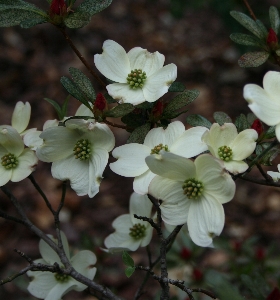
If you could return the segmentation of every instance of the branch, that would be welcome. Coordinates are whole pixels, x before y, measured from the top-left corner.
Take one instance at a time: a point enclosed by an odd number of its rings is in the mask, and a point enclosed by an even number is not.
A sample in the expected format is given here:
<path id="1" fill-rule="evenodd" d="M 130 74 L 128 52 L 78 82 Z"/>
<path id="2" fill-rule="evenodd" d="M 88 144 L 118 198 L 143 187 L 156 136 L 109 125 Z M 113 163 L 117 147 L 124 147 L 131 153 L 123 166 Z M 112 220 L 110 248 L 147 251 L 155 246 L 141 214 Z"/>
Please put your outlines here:
<path id="1" fill-rule="evenodd" d="M 13 216 L 9 215 L 2 211 L 0 211 L 0 217 L 4 218 L 4 219 L 12 221 L 25 225 L 24 221 L 20 219 Z"/>
<path id="2" fill-rule="evenodd" d="M 248 0 L 243 0 L 244 3 L 253 19 L 254 19 L 255 22 L 257 19 L 251 7 L 247 1 Z"/>

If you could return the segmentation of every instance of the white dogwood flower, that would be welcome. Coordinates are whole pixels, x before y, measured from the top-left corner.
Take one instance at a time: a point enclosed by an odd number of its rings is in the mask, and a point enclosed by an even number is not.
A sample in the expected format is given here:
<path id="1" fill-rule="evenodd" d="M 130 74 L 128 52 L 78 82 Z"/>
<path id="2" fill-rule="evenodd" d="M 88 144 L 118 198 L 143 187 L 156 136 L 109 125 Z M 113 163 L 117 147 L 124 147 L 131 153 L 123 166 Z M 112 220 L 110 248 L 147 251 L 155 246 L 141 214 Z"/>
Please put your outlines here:
<path id="1" fill-rule="evenodd" d="M 222 204 L 226 203 L 233 198 L 235 191 L 235 184 L 231 177 L 224 168 L 224 164 L 219 160 L 208 154 L 203 154 L 197 157 L 195 161 L 167 152 L 161 150 L 161 157 L 150 155 L 145 159 L 151 171 L 158 175 L 152 181 L 149 187 L 149 194 L 163 201 L 160 206 L 164 222 L 173 225 L 179 225 L 187 223 L 190 236 L 194 243 L 202 247 L 211 246 L 213 237 L 219 235 L 223 229 L 225 216 Z"/>
<path id="2" fill-rule="evenodd" d="M 150 130 L 145 139 L 143 144 L 133 143 L 123 145 L 114 149 L 112 153 L 113 156 L 118 159 L 116 162 L 109 164 L 112 171 L 122 176 L 129 177 L 135 177 L 133 184 L 134 191 L 140 194 L 147 194 L 149 184 L 155 175 L 150 171 L 148 166 L 145 161 L 145 158 L 151 154 L 158 155 L 159 151 L 163 149 L 163 150 L 171 152 L 187 158 L 195 156 L 207 150 L 207 145 L 201 141 L 201 137 L 208 129 L 204 127 L 196 127 L 186 130 L 184 124 L 179 121 L 171 122 L 165 130 L 161 127 Z"/>
<path id="3" fill-rule="evenodd" d="M 35 129 L 30 129 L 26 131 L 25 131 L 29 123 L 31 114 L 31 107 L 28 101 L 24 104 L 22 101 L 18 101 L 20 102 L 17 102 L 12 115 L 11 122 L 12 127 L 16 129 L 20 135 L 24 135 L 27 132 L 37 130 L 34 128 Z"/>
<path id="4" fill-rule="evenodd" d="M 65 126 L 50 127 L 43 131 L 40 137 L 44 142 L 36 151 L 38 157 L 41 161 L 48 162 L 53 162 L 51 170 L 53 177 L 60 180 L 70 180 L 71 186 L 79 196 L 88 194 L 89 197 L 93 197 L 99 192 L 99 188 L 103 172 L 107 164 L 109 156 L 108 152 L 112 150 L 115 143 L 115 139 L 113 134 L 109 127 L 105 124 L 101 124 L 94 121 L 88 121 L 81 119 L 71 119 L 66 121 Z"/>
<path id="5" fill-rule="evenodd" d="M 265 75 L 263 79 L 263 88 L 255 84 L 249 84 L 245 85 L 243 93 L 245 100 L 249 103 L 249 107 L 258 118 L 266 124 L 270 126 L 274 126 L 276 125 L 275 129 L 276 137 L 280 142 L 280 72 L 272 71 L 268 71 Z"/>
<path id="6" fill-rule="evenodd" d="M 0 128 L 0 156 L 1 160 L 0 169 L 0 186 L 4 185 L 10 180 L 14 182 L 18 182 L 24 179 L 31 174 L 34 170 L 37 164 L 38 159 L 33 151 L 27 148 L 24 148 L 24 144 L 20 135 L 13 127 L 6 125 L 2 125 Z"/>
<path id="7" fill-rule="evenodd" d="M 256 145 L 256 141 L 258 137 L 258 133 L 253 129 L 247 129 L 243 131 L 238 134 L 237 130 L 235 125 L 231 123 L 226 123 L 221 126 L 217 123 L 214 123 L 211 127 L 209 131 L 205 132 L 202 137 L 202 141 L 206 143 L 212 155 L 224 161 L 225 167 L 228 171 L 234 174 L 245 172 L 247 170 L 248 166 L 243 160 L 252 154 L 255 149 Z"/>
<path id="8" fill-rule="evenodd" d="M 267 171 L 267 173 L 271 178 L 272 176 L 273 181 L 276 182 L 280 179 L 280 164 L 278 164 L 277 167 L 279 172 Z"/>
<path id="9" fill-rule="evenodd" d="M 130 197 L 129 210 L 129 214 L 125 214 L 120 216 L 115 219 L 112 225 L 116 231 L 111 234 L 105 239 L 104 243 L 107 248 L 110 252 L 115 252 L 117 248 L 124 249 L 128 249 L 132 251 L 136 250 L 140 247 L 144 247 L 148 245 L 151 241 L 153 228 L 151 226 L 148 222 L 135 218 L 134 215 L 135 214 L 140 217 L 151 217 L 152 204 L 146 195 L 140 195 L 134 192 Z"/>
<path id="10" fill-rule="evenodd" d="M 103 45 L 103 53 L 94 55 L 94 62 L 98 70 L 106 77 L 110 80 L 114 81 L 115 83 L 110 84 L 106 87 L 109 94 L 111 96 L 120 103 L 129 103 L 136 105 L 146 101 L 150 102 L 154 102 L 167 93 L 169 87 L 176 78 L 177 76 L 177 68 L 175 64 L 164 65 L 165 56 L 157 52 L 151 53 L 140 47 L 136 47 L 132 49 L 127 53 L 122 46 L 111 40 L 106 40 Z"/>
<path id="11" fill-rule="evenodd" d="M 51 300 L 59 300 L 68 292 L 72 290 L 79 291 L 86 290 L 87 286 L 77 281 L 70 276 L 64 274 L 39 271 L 28 271 L 27 275 L 33 279 L 29 284 L 27 290 L 34 296 L 40 299 Z M 96 263 L 96 255 L 90 251 L 86 250 L 81 251 L 72 257 L 70 257 L 68 242 L 63 232 L 61 232 L 62 243 L 67 257 L 70 261 L 74 269 L 81 274 L 91 280 L 95 277 L 96 268 L 92 266 Z M 42 258 L 34 261 L 36 264 L 52 265 L 56 263 L 63 268 L 63 265 L 58 255 L 44 240 L 40 240 L 39 244 L 39 248 Z M 52 236 L 48 236 L 53 240 L 57 243 L 57 241 Z"/>

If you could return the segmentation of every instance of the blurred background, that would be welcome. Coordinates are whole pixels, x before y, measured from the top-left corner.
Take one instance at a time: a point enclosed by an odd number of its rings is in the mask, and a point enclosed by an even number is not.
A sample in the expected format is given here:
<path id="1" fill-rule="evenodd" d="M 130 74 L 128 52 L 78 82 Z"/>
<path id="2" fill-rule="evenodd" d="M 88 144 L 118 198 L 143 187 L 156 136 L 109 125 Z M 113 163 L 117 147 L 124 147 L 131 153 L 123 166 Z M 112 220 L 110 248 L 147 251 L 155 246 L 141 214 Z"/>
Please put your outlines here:
<path id="1" fill-rule="evenodd" d="M 247 32 L 228 14 L 232 10 L 248 13 L 242 0 L 221 1 L 217 0 L 115 0 L 108 8 L 93 17 L 91 23 L 82 29 L 67 31 L 76 46 L 94 69 L 94 54 L 102 52 L 102 45 L 105 40 L 112 39 L 124 47 L 126 51 L 137 46 L 144 48 L 151 52 L 158 51 L 166 56 L 165 64 L 174 63 L 179 67 L 177 81 L 184 83 L 188 89 L 198 89 L 200 94 L 196 101 L 189 106 L 189 114 L 199 113 L 213 122 L 213 113 L 220 110 L 228 113 L 233 120 L 242 113 L 246 114 L 250 112 L 242 95 L 245 83 L 262 84 L 263 75 L 269 70 L 277 70 L 277 66 L 267 63 L 258 68 L 241 69 L 236 61 L 248 48 L 234 44 L 228 37 L 233 32 Z M 203 287 L 215 291 L 215 283 L 210 278 L 223 278 L 234 283 L 247 299 L 262 299 L 279 281 L 280 261 L 279 257 L 280 227 L 280 194 L 276 188 L 259 186 L 238 180 L 235 199 L 225 205 L 226 219 L 225 228 L 220 238 L 216 238 L 217 249 L 197 249 L 183 233 L 170 256 L 171 273 L 174 279 L 181 277 L 193 287 Z M 44 24 L 28 29 L 23 29 L 18 26 L 0 29 L 0 116 L 1 124 L 10 124 L 12 112 L 17 101 L 30 102 L 33 110 L 29 127 L 41 130 L 44 122 L 57 117 L 52 106 L 42 98 L 48 97 L 62 104 L 67 95 L 59 80 L 63 76 L 70 77 L 68 67 L 79 68 L 90 78 L 97 92 L 104 92 L 101 86 L 97 84 L 70 48 L 59 31 L 51 24 Z M 128 212 L 128 202 L 132 189 L 132 179 L 116 176 L 107 166 L 99 193 L 94 199 L 79 197 L 69 188 L 61 215 L 62 228 L 74 249 L 91 249 L 98 257 L 96 281 L 114 290 L 121 297 L 131 300 L 145 274 L 137 272 L 128 280 L 123 273 L 124 268 L 119 255 L 109 255 L 99 251 L 105 237 L 113 231 L 111 224 L 116 217 Z M 0 219 L 0 280 L 26 267 L 27 262 L 12 250 L 17 248 L 33 259 L 39 258 L 38 238 L 22 226 Z M 42 199 L 29 180 L 17 184 L 9 182 L 8 186 L 18 198 L 31 220 L 46 233 L 54 233 L 53 218 Z M 34 176 L 54 206 L 59 203 L 61 192 L 61 183 L 50 176 L 50 164 L 40 162 Z M 25 275 L 12 282 L 0 287 L 0 299 L 27 300 L 35 299 L 26 290 L 29 280 Z M 271 5 L 278 6 L 278 1 L 253 1 L 249 1 L 257 17 L 269 26 L 268 10 Z M 15 210 L 5 195 L 0 193 L 0 209 L 16 216 Z M 90 300 L 97 299 L 86 291 L 81 293 L 70 292 L 63 299 Z M 149 280 L 147 292 L 141 299 L 156 299 L 157 295 L 154 282 Z M 249 275 L 257 287 L 263 282 L 260 293 L 254 296 L 246 275 L 241 281 L 241 274 Z M 136 263 L 147 264 L 144 249 L 131 254 Z M 117 138 L 116 145 L 124 144 L 129 133 L 114 129 Z M 79 102 L 71 97 L 68 115 L 72 115 L 79 106 Z M 48 1 L 29 1 L 48 11 Z M 151 246 L 154 251 L 158 251 L 158 240 L 155 235 Z M 174 299 L 187 299 L 186 295 L 181 295 L 174 291 Z M 276 165 L 267 169 L 276 171 Z M 255 278 L 256 274 L 261 274 L 262 278 Z M 211 299 L 201 296 L 196 299 Z M 185 121 L 185 115 L 179 119 Z"/>

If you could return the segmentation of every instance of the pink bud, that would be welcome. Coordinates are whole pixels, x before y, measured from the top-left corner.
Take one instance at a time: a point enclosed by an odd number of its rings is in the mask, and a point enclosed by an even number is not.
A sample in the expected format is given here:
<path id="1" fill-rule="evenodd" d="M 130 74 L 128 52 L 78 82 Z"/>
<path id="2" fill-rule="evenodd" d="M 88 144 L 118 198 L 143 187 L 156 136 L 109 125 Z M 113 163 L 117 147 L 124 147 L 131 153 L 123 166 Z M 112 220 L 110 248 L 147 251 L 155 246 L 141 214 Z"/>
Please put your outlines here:
<path id="1" fill-rule="evenodd" d="M 257 132 L 259 136 L 263 133 L 264 129 L 262 124 L 260 120 L 258 119 L 256 119 L 253 123 L 251 127 L 251 129 L 253 129 Z"/>
<path id="2" fill-rule="evenodd" d="M 193 272 L 192 276 L 195 282 L 196 281 L 201 281 L 203 277 L 203 273 L 198 269 L 194 269 Z"/>
<path id="3" fill-rule="evenodd" d="M 190 258 L 192 254 L 192 253 L 188 248 L 184 247 L 183 247 L 180 253 L 181 258 L 182 258 L 186 260 Z"/>
<path id="4" fill-rule="evenodd" d="M 265 249 L 263 247 L 259 246 L 255 251 L 255 258 L 259 261 L 263 261 L 265 258 Z"/>
<path id="5" fill-rule="evenodd" d="M 280 300 L 280 292 L 279 288 L 275 287 L 271 293 L 270 293 L 266 299 L 267 300 Z"/>
<path id="6" fill-rule="evenodd" d="M 107 107 L 107 103 L 105 98 L 102 93 L 98 93 L 96 97 L 96 99 L 94 104 L 94 108 L 99 110 L 99 111 L 103 112 L 106 107 Z"/>
<path id="7" fill-rule="evenodd" d="M 278 38 L 275 32 L 271 27 L 269 30 L 269 32 L 267 37 L 267 41 L 266 41 L 268 46 L 273 49 L 278 43 Z"/>
<path id="8" fill-rule="evenodd" d="M 66 4 L 64 0 L 54 0 L 51 2 L 50 9 L 50 15 L 59 15 L 61 16 L 66 13 L 67 9 Z"/>
<path id="9" fill-rule="evenodd" d="M 157 101 L 152 110 L 152 116 L 153 114 L 154 118 L 157 118 L 161 116 L 163 112 L 164 108 L 164 103 L 161 101 Z"/>

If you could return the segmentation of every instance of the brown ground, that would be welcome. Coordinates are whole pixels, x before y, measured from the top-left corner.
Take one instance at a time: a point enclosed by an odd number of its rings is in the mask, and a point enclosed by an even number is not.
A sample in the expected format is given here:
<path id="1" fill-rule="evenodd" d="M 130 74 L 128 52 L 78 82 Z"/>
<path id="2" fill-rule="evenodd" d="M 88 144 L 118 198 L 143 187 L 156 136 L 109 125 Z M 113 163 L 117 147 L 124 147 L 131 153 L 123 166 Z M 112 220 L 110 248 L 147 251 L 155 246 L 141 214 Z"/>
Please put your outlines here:
<path id="1" fill-rule="evenodd" d="M 147 48 L 150 52 L 158 51 L 166 56 L 166 63 L 175 63 L 178 67 L 178 81 L 185 83 L 188 89 L 200 89 L 200 96 L 190 107 L 190 113 L 198 113 L 213 121 L 213 111 L 226 111 L 233 119 L 241 113 L 248 113 L 249 110 L 242 96 L 242 90 L 245 83 L 254 82 L 260 84 L 264 73 L 275 66 L 267 64 L 257 69 L 244 70 L 239 68 L 237 62 L 240 52 L 228 37 L 231 32 L 241 30 L 228 14 L 229 9 L 247 12 L 244 7 L 236 1 L 230 1 L 226 4 L 219 5 L 219 1 L 201 1 L 196 5 L 188 5 L 182 12 L 181 18 L 174 17 L 170 12 L 170 2 L 166 0 L 149 1 L 141 0 L 114 0 L 113 4 L 107 9 L 93 18 L 91 24 L 82 29 L 69 31 L 71 38 L 94 68 L 93 57 L 95 53 L 100 53 L 103 42 L 107 39 L 113 39 L 123 46 L 127 51 L 136 46 Z M 32 106 L 32 119 L 29 127 L 42 128 L 43 122 L 56 117 L 52 108 L 43 98 L 47 97 L 62 102 L 67 95 L 59 80 L 61 76 L 69 76 L 68 67 L 78 67 L 90 76 L 55 28 L 48 24 L 43 24 L 28 30 L 17 27 L 1 29 L 0 78 L 0 95 L 1 103 L 0 116 L 1 124 L 9 124 L 14 105 L 18 101 L 29 101 Z M 68 189 L 62 222 L 62 228 L 74 247 L 96 249 L 101 246 L 104 239 L 112 230 L 109 224 L 119 215 L 127 212 L 128 197 L 132 191 L 132 180 L 115 175 L 107 167 L 99 194 L 94 199 L 78 198 L 72 190 Z M 280 242 L 280 195 L 278 189 L 261 187 L 237 181 L 237 192 L 234 200 L 225 206 L 226 216 L 226 223 L 223 235 L 233 239 L 243 239 L 257 234 L 260 238 L 260 242 L 269 245 L 270 241 Z M 28 265 L 23 259 L 12 251 L 15 247 L 34 259 L 39 257 L 37 237 L 19 225 L 0 219 L 1 228 L 0 235 L 0 280 Z M 27 178 L 20 184 L 11 183 L 7 184 L 20 201 L 33 222 L 47 233 L 53 233 L 53 220 L 44 203 Z M 98 281 L 118 290 L 118 295 L 131 299 L 143 274 L 137 273 L 130 282 L 123 274 L 111 267 L 115 265 L 122 267 L 118 257 L 98 254 Z M 49 165 L 40 163 L 34 175 L 53 204 L 57 204 L 60 197 L 60 182 L 51 178 Z M 0 288 L 0 299 L 16 300 L 21 299 L 35 299 L 23 290 L 29 280 L 23 277 Z M 15 215 L 14 209 L 3 193 L 1 196 L 0 209 Z M 64 299 L 96 299 L 85 293 L 70 294 Z M 116 129 L 118 146 L 124 142 L 128 134 Z M 269 4 L 259 7 L 252 5 L 260 15 L 263 11 L 268 12 Z M 71 98 L 70 112 L 74 112 L 80 103 Z M 220 259 L 214 249 L 209 257 L 213 261 Z M 137 252 L 134 257 L 136 261 L 142 261 L 141 256 Z M 93 81 L 97 91 L 102 91 L 98 85 Z M 32 1 L 42 6 L 41 1 Z M 142 299 L 151 299 L 151 295 Z"/>

